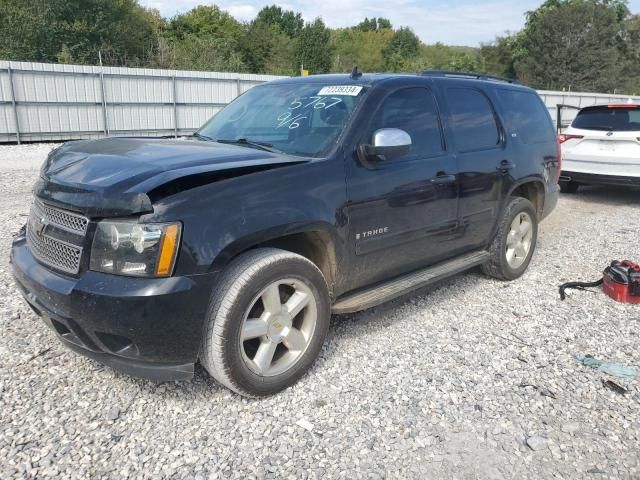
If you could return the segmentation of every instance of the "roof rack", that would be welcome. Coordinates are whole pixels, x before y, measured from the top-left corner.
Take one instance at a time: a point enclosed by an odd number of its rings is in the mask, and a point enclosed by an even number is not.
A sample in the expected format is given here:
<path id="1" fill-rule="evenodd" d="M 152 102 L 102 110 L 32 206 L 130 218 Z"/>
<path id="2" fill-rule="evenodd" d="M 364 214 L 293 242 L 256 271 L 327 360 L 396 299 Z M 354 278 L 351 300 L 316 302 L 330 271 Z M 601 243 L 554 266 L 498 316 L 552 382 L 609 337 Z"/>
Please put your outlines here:
<path id="1" fill-rule="evenodd" d="M 421 72 L 421 75 L 426 76 L 438 76 L 455 77 L 470 78 L 482 80 L 486 80 L 504 82 L 512 84 L 521 84 L 517 80 L 504 77 L 478 73 L 470 72 L 460 72 L 440 70 L 425 70 Z"/>

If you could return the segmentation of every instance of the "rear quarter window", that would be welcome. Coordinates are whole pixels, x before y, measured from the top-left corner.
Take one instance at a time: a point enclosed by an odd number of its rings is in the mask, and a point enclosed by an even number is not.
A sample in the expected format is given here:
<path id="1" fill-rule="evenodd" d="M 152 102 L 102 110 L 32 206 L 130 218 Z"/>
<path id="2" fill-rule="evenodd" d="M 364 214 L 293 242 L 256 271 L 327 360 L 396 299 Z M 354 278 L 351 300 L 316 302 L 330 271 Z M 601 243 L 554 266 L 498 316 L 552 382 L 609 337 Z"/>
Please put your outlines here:
<path id="1" fill-rule="evenodd" d="M 540 99 L 535 93 L 529 92 L 504 89 L 498 89 L 498 96 L 503 107 L 503 114 L 505 118 L 506 126 L 510 133 L 516 133 L 523 143 L 528 144 L 555 141 L 555 135 L 550 115 L 548 111 Z"/>
<path id="2" fill-rule="evenodd" d="M 452 127 L 458 151 L 463 152 L 493 148 L 500 144 L 500 136 L 496 118 L 491 104 L 486 96 L 478 90 L 471 88 L 458 87 L 446 89 L 446 94 L 452 121 Z"/>

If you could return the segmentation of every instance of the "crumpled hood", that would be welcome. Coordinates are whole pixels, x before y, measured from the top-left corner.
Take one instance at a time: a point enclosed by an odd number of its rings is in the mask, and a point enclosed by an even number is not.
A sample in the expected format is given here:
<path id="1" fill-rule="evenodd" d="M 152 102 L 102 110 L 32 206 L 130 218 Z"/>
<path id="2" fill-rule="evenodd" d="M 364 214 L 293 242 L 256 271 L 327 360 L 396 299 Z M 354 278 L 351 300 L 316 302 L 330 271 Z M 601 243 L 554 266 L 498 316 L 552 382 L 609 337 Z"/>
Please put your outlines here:
<path id="1" fill-rule="evenodd" d="M 41 170 L 41 177 L 33 190 L 38 197 L 65 204 L 90 216 L 111 216 L 150 212 L 152 208 L 149 192 L 171 181 L 188 176 L 228 170 L 283 166 L 304 162 L 308 160 L 244 147 L 197 140 L 173 140 L 142 138 L 107 138 L 102 140 L 69 142 L 51 153 Z"/>

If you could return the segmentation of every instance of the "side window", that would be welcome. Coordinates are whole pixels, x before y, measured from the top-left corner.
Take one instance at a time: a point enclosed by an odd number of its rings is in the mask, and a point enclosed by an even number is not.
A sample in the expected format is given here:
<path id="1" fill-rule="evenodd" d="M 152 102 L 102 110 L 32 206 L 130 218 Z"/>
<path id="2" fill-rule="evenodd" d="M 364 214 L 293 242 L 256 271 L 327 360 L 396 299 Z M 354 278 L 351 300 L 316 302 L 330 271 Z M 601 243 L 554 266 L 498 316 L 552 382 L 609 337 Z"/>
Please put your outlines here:
<path id="1" fill-rule="evenodd" d="M 530 144 L 548 141 L 555 141 L 553 128 L 548 111 L 536 94 L 528 92 L 510 90 L 506 89 L 498 89 L 498 95 L 504 107 L 505 117 L 508 130 L 517 134 L 525 144 Z"/>
<path id="2" fill-rule="evenodd" d="M 457 148 L 460 152 L 492 148 L 499 144 L 500 138 L 496 119 L 491 105 L 487 97 L 479 91 L 471 88 L 448 88 L 446 92 L 452 119 L 452 128 L 455 136 Z"/>
<path id="3" fill-rule="evenodd" d="M 423 158 L 441 153 L 444 149 L 442 139 L 440 122 L 435 100 L 431 91 L 425 88 L 416 87 L 399 90 L 386 97 L 375 115 L 370 132 L 369 140 L 374 131 L 383 128 L 395 128 L 404 130 L 410 135 L 412 142 L 410 153 L 402 159 L 408 160 Z"/>
<path id="4" fill-rule="evenodd" d="M 640 110 L 635 109 L 637 110 L 629 110 L 629 129 L 632 130 L 640 130 Z"/>

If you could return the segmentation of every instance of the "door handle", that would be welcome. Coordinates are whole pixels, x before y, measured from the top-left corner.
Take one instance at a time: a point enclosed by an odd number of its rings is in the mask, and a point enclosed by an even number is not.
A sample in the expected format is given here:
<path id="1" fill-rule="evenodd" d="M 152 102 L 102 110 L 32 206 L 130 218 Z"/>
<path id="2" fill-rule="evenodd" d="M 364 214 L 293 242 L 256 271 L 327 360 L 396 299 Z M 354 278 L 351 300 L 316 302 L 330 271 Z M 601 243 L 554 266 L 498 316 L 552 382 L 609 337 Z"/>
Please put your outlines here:
<path id="1" fill-rule="evenodd" d="M 503 160 L 497 168 L 497 170 L 503 173 L 507 173 L 511 170 L 515 169 L 516 165 L 515 163 L 512 163 L 506 160 Z"/>
<path id="2" fill-rule="evenodd" d="M 446 174 L 443 172 L 441 173 L 440 173 L 434 178 L 431 181 L 434 185 L 439 186 L 444 186 L 449 185 L 455 183 L 456 179 L 456 175 L 452 175 Z"/>

